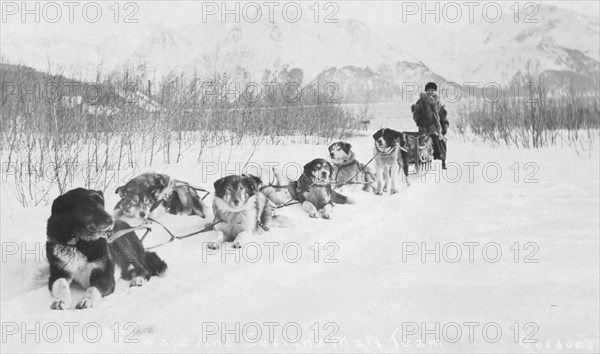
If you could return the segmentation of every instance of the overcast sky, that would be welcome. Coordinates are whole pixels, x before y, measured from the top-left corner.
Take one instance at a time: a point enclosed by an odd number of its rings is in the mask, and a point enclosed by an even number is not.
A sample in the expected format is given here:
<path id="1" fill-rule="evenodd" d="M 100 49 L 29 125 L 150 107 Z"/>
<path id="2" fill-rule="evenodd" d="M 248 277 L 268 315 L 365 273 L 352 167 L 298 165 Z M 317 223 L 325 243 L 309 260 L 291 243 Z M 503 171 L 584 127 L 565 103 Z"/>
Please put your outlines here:
<path id="1" fill-rule="evenodd" d="M 18 38 L 20 33 L 40 36 L 51 36 L 55 34 L 68 37 L 82 37 L 86 39 L 100 40 L 111 35 L 118 35 L 124 31 L 139 31 L 145 34 L 151 28 L 161 24 L 176 27 L 183 23 L 202 23 L 202 1 L 141 1 L 133 2 L 138 8 L 123 8 L 127 2 L 120 2 L 119 23 L 115 24 L 112 18 L 114 11 L 109 9 L 115 2 L 102 2 L 103 10 L 101 21 L 92 24 L 81 20 L 81 6 L 77 9 L 74 23 L 66 22 L 68 11 L 64 9 L 64 13 L 59 23 L 49 23 L 43 20 L 38 24 L 31 20 L 33 17 L 29 16 L 25 24 L 21 23 L 19 14 L 8 16 L 4 10 L 2 21 L 2 39 L 6 40 L 7 36 Z M 363 22 L 376 31 L 395 26 L 402 20 L 403 7 L 401 1 L 383 1 L 369 0 L 367 1 L 323 1 L 319 3 L 320 10 L 319 14 L 321 23 L 327 15 L 335 11 L 334 18 L 354 18 Z M 574 10 L 585 15 L 600 17 L 600 2 L 595 1 L 546 1 L 540 2 Z M 456 30 L 465 24 L 465 20 L 468 16 L 468 8 L 463 5 L 467 0 L 457 0 L 452 3 L 459 4 L 463 12 L 462 23 L 457 24 L 443 21 L 439 26 L 447 26 L 449 30 Z M 302 19 L 314 17 L 314 10 L 307 9 L 316 1 L 299 1 L 304 7 Z M 124 24 L 123 19 L 134 10 L 133 18 L 138 20 L 138 24 Z M 276 21 L 282 21 L 281 9 L 286 2 L 281 2 L 276 11 Z M 528 1 L 520 1 L 521 16 L 527 15 L 527 9 L 523 8 Z M 420 22 L 418 14 L 409 17 L 407 23 Z M 515 0 L 499 1 L 506 7 L 513 5 Z M 484 1 L 475 10 L 475 14 L 481 14 Z M 3 1 L 3 11 L 6 3 L 23 4 L 19 1 Z M 420 6 L 422 0 L 405 2 Z M 267 18 L 268 9 L 263 6 L 263 18 Z M 261 5 L 268 0 L 258 0 L 254 2 Z M 211 3 L 219 5 L 223 2 L 219 0 Z M 442 7 L 450 2 L 439 2 Z M 218 19 L 219 13 L 212 17 Z M 334 4 L 326 8 L 327 3 Z M 432 22 L 428 19 L 427 26 Z M 229 1 L 228 6 L 233 4 Z"/>
<path id="2" fill-rule="evenodd" d="M 380 24 L 392 24 L 401 20 L 400 16 L 402 7 L 402 1 L 375 1 L 366 2 L 362 1 L 347 1 L 339 2 L 340 6 L 340 14 L 344 17 L 350 17 L 360 19 L 371 26 L 375 27 Z M 591 1 L 538 1 L 537 3 L 556 6 L 562 8 L 573 10 L 585 15 L 591 16 L 600 17 L 600 1 L 595 0 Z M 533 8 L 524 9 L 525 5 L 531 1 L 520 1 L 520 10 L 522 15 L 533 9 Z M 511 6 L 515 1 L 506 0 L 508 1 L 497 1 L 506 7 Z M 467 1 L 455 1 L 439 2 L 442 9 L 445 3 L 453 3 L 462 4 Z M 468 17 L 468 8 L 460 5 L 463 12 L 463 19 Z M 480 14 L 485 2 L 481 1 L 482 5 L 475 8 L 475 14 Z M 418 4 L 420 9 L 420 5 L 423 1 L 406 1 L 406 2 Z M 413 16 L 409 16 L 408 20 L 414 19 L 418 18 L 419 14 Z M 512 10 L 505 9 L 508 13 Z"/>

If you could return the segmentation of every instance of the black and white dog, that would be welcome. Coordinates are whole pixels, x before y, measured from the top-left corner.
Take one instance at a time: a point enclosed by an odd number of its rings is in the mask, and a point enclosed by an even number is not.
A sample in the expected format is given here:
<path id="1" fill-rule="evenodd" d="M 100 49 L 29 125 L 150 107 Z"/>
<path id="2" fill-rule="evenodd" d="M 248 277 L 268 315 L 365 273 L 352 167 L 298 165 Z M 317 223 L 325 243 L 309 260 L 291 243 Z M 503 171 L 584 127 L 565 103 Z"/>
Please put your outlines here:
<path id="1" fill-rule="evenodd" d="M 376 173 L 377 185 L 376 194 L 380 195 L 388 190 L 388 185 L 391 179 L 390 194 L 398 193 L 398 191 L 396 179 L 400 169 L 403 171 L 407 185 L 409 185 L 408 176 L 408 156 L 405 147 L 405 139 L 402 133 L 388 128 L 384 128 L 376 132 L 373 136 L 375 142 L 374 151 L 376 166 Z"/>
<path id="2" fill-rule="evenodd" d="M 334 204 L 351 204 L 355 202 L 349 198 L 335 191 L 331 184 L 331 179 L 333 171 L 333 167 L 328 161 L 319 158 L 313 160 L 305 165 L 303 173 L 297 181 L 293 181 L 288 184 L 288 189 L 293 198 L 299 201 L 303 210 L 308 213 L 310 218 L 317 218 L 320 210 L 324 219 L 331 219 Z"/>
<path id="3" fill-rule="evenodd" d="M 71 304 L 70 284 L 73 280 L 87 290 L 85 295 L 75 308 L 80 309 L 92 307 L 102 298 L 112 293 L 115 287 L 115 270 L 117 265 L 121 270 L 121 278 L 130 281 L 131 286 L 140 286 L 152 276 L 161 275 L 166 271 L 167 265 L 154 253 L 145 251 L 141 242 L 133 231 L 126 233 L 109 244 L 108 239 L 114 232 L 131 228 L 128 224 L 122 221 L 117 221 L 105 210 L 103 192 L 78 188 L 61 195 L 54 200 L 47 224 L 46 254 L 50 267 L 49 288 L 53 295 L 52 309 L 68 309 Z"/>

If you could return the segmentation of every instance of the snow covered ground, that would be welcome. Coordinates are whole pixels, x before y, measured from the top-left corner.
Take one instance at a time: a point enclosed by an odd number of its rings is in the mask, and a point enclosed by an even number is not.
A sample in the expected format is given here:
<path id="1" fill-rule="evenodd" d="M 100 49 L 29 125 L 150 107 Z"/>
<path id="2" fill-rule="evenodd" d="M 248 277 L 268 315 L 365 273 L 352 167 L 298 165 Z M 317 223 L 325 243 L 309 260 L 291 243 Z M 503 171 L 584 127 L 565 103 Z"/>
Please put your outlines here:
<path id="1" fill-rule="evenodd" d="M 116 291 L 91 310 L 50 311 L 51 296 L 47 288 L 47 264 L 44 258 L 45 228 L 50 206 L 22 209 L 10 194 L 3 190 L 1 215 L 2 249 L 2 348 L 4 352 L 153 352 L 172 351 L 195 352 L 309 352 L 599 352 L 599 149 L 581 154 L 570 148 L 527 150 L 492 148 L 481 143 L 450 140 L 448 172 L 442 175 L 438 169 L 422 176 L 410 175 L 411 186 L 402 185 L 399 195 L 374 196 L 360 191 L 345 191 L 356 200 L 356 204 L 335 206 L 332 220 L 310 219 L 296 204 L 278 211 L 290 224 L 255 236 L 255 243 L 243 249 L 236 263 L 234 252 L 211 254 L 202 245 L 213 237 L 210 233 L 171 243 L 156 250 L 170 268 L 163 278 L 153 278 L 145 287 L 131 288 L 121 280 Z M 255 163 L 278 162 L 291 177 L 297 177 L 297 168 L 316 157 L 325 157 L 326 147 L 313 145 L 261 146 L 250 160 Z M 190 151 L 191 161 L 153 169 L 212 189 L 212 182 L 235 165 L 206 177 Z M 166 216 L 160 220 L 178 235 L 198 230 L 206 221 L 193 217 Z M 369 135 L 351 140 L 359 159 L 365 162 L 371 157 L 372 141 Z M 167 236 L 158 226 L 147 243 L 164 241 Z M 247 162 L 242 149 L 234 150 L 230 162 Z M 117 200 L 115 195 L 107 192 L 107 208 L 112 209 Z"/>

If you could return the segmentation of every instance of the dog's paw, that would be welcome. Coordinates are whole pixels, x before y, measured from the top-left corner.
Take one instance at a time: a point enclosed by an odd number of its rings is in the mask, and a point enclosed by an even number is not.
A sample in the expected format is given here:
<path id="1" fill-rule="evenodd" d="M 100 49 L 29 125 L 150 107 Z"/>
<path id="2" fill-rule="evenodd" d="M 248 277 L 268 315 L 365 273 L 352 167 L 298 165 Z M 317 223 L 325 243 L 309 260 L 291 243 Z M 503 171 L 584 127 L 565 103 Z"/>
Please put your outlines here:
<path id="1" fill-rule="evenodd" d="M 381 196 L 383 194 L 382 191 L 376 191 L 375 194 Z"/>
<path id="2" fill-rule="evenodd" d="M 331 219 L 331 215 L 332 217 L 331 213 L 327 212 L 323 212 L 322 216 L 324 220 L 325 219 L 329 219 L 327 220 Z"/>
<path id="3" fill-rule="evenodd" d="M 318 213 L 316 212 L 310 212 L 309 215 L 310 218 L 318 218 Z"/>
<path id="4" fill-rule="evenodd" d="M 144 277 L 140 276 L 135 276 L 137 277 L 132 278 L 130 282 L 130 287 L 139 287 L 144 285 L 147 281 Z"/>
<path id="5" fill-rule="evenodd" d="M 57 300 L 52 303 L 50 308 L 53 310 L 64 310 L 68 309 L 69 306 L 67 305 L 65 301 L 61 300 Z"/>
<path id="6" fill-rule="evenodd" d="M 394 189 L 396 188 L 392 189 L 391 190 L 390 194 L 393 194 L 391 195 L 399 193 L 398 189 Z"/>
<path id="7" fill-rule="evenodd" d="M 76 306 L 76 309 L 82 309 L 91 308 L 93 303 L 92 299 L 88 297 L 83 297 Z"/>
<path id="8" fill-rule="evenodd" d="M 234 242 L 232 246 L 235 249 L 241 249 L 242 247 L 241 243 L 239 242 Z"/>
<path id="9" fill-rule="evenodd" d="M 385 187 L 383 187 L 383 192 L 387 192 L 387 186 Z"/>
<path id="10" fill-rule="evenodd" d="M 213 250 L 217 250 L 221 247 L 220 246 L 217 242 L 211 242 L 207 244 L 207 248 Z"/>

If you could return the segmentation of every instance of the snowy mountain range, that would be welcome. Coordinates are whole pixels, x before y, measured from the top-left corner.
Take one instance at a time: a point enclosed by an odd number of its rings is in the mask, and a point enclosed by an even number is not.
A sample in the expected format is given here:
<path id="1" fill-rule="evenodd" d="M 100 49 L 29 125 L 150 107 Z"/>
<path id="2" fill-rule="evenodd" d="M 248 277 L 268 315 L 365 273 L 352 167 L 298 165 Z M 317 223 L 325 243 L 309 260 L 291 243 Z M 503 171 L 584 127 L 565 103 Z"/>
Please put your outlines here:
<path id="1" fill-rule="evenodd" d="M 505 12 L 498 22 L 491 23 L 480 18 L 473 24 L 459 27 L 454 33 L 431 25 L 425 30 L 423 23 L 409 30 L 398 30 L 394 36 L 400 41 L 410 41 L 416 31 L 422 41 L 413 41 L 412 52 L 424 61 L 435 71 L 458 82 L 476 82 L 482 84 L 486 82 L 496 82 L 504 85 L 527 73 L 539 74 L 551 80 L 550 85 L 561 86 L 572 80 L 577 87 L 598 90 L 598 78 L 600 71 L 600 25 L 597 17 L 582 15 L 576 12 L 548 5 L 540 5 L 535 16 L 536 23 L 528 23 L 522 19 L 516 23 L 511 12 Z M 431 43 L 435 43 L 435 48 L 439 55 L 431 55 Z"/>
<path id="2" fill-rule="evenodd" d="M 260 82 L 277 80 L 280 73 L 294 70 L 300 74 L 302 86 L 316 82 L 335 81 L 347 102 L 363 102 L 367 93 L 370 101 L 386 101 L 397 99 L 407 83 L 423 85 L 428 81 L 450 82 L 481 87 L 490 81 L 505 86 L 529 72 L 542 75 L 554 87 L 560 91 L 573 84 L 578 89 L 597 91 L 600 71 L 599 18 L 585 16 L 569 10 L 540 4 L 537 23 L 515 22 L 510 13 L 505 13 L 497 23 L 490 23 L 478 17 L 475 22 L 453 28 L 417 24 L 413 25 L 401 24 L 385 33 L 373 31 L 364 23 L 355 19 L 342 19 L 336 24 L 301 21 L 297 23 L 263 21 L 256 23 L 222 23 L 218 21 L 203 23 L 154 23 L 99 40 L 62 33 L 2 34 L 2 55 L 4 60 L 14 64 L 25 64 L 44 71 L 52 61 L 84 78 L 95 78 L 98 70 L 104 74 L 127 67 L 150 79 L 159 80 L 170 73 L 195 73 L 209 78 L 213 73 L 225 73 L 236 82 Z"/>

